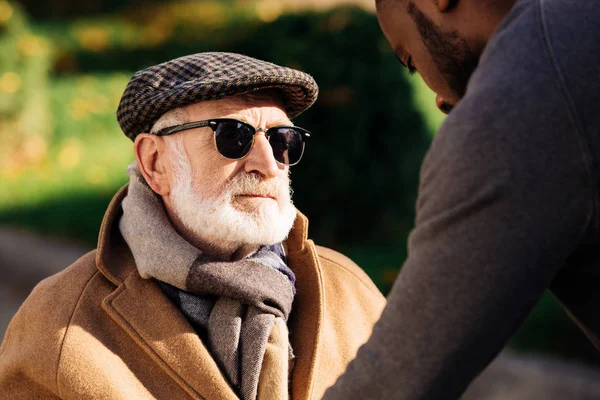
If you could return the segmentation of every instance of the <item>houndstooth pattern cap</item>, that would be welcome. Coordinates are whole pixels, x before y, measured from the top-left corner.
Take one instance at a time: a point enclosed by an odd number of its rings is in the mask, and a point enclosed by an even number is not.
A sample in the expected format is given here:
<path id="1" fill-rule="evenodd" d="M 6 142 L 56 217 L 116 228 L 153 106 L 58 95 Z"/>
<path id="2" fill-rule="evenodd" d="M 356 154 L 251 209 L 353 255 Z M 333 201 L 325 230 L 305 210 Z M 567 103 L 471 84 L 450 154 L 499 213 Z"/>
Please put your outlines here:
<path id="1" fill-rule="evenodd" d="M 127 137 L 134 141 L 138 133 L 149 132 L 153 124 L 168 110 L 205 100 L 214 100 L 268 88 L 276 88 L 281 93 L 284 106 L 289 118 L 293 118 L 307 109 L 315 102 L 318 95 L 318 86 L 312 77 L 306 73 L 239 54 L 218 52 L 208 52 L 185 56 L 136 72 L 126 87 L 117 110 L 117 118 L 121 128 Z"/>

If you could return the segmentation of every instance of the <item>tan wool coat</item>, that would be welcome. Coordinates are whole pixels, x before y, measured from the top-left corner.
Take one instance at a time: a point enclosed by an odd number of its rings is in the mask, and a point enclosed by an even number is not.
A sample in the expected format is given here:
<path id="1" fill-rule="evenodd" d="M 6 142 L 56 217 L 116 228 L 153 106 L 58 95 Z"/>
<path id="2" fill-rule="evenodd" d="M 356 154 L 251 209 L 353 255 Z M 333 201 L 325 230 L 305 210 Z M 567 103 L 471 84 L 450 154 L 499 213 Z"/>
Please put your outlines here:
<path id="1" fill-rule="evenodd" d="M 122 211 L 121 203 L 127 192 L 126 186 L 116 195 L 108 209 L 101 227 L 98 249 L 89 253 L 61 272 L 39 283 L 22 306 L 10 324 L 0 349 L 0 398 L 12 399 L 237 399 L 235 394 L 199 337 L 180 311 L 162 292 L 155 281 L 142 279 L 138 273 L 131 253 L 119 232 L 118 223 Z M 295 274 L 297 291 L 289 321 L 290 341 L 297 358 L 291 376 L 291 399 L 319 399 L 345 369 L 360 347 L 368 338 L 385 304 L 384 298 L 364 272 L 346 257 L 332 250 L 317 246 L 307 238 L 307 219 L 300 212 L 286 243 L 290 267 Z"/>

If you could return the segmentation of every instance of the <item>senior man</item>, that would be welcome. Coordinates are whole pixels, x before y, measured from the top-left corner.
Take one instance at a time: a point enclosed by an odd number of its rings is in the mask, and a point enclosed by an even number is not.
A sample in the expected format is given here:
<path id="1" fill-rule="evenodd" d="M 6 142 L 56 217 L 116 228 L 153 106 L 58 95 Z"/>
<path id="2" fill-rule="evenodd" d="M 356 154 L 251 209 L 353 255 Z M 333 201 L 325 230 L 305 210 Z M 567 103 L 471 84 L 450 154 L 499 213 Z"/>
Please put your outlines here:
<path id="1" fill-rule="evenodd" d="M 130 183 L 116 194 L 105 215 L 97 248 L 63 271 L 39 283 L 10 324 L 0 352 L 0 392 L 4 398 L 160 399 L 288 399 L 318 399 L 343 371 L 368 336 L 383 307 L 385 300 L 361 269 L 340 253 L 314 245 L 307 237 L 307 219 L 295 209 L 290 198 L 289 166 L 300 162 L 309 133 L 289 121 L 315 102 L 318 90 L 313 78 L 304 73 L 236 54 L 222 53 L 201 53 L 173 60 L 136 73 L 125 89 L 117 114 L 122 131 L 134 142 L 136 162 L 129 167 Z"/>

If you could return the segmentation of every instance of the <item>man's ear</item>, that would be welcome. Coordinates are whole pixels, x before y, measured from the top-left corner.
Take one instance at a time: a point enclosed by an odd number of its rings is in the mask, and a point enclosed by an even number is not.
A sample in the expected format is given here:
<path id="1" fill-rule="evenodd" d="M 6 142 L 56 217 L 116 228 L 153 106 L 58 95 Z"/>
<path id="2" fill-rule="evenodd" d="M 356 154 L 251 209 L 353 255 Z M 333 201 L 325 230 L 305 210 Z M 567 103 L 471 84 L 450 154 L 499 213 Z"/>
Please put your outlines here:
<path id="1" fill-rule="evenodd" d="M 162 196 L 167 196 L 170 192 L 170 188 L 169 171 L 167 165 L 167 159 L 165 142 L 163 137 L 145 133 L 138 134 L 134 142 L 134 150 L 136 158 L 140 171 L 148 184 L 156 193 Z"/>

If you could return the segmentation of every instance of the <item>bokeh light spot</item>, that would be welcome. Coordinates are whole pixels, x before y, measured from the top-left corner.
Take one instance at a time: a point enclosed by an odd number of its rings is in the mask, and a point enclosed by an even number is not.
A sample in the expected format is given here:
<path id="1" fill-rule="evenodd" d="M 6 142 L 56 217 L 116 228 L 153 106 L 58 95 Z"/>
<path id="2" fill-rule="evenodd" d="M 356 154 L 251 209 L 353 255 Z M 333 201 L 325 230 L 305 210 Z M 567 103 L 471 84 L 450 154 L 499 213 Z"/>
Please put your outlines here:
<path id="1" fill-rule="evenodd" d="M 13 9 L 10 4 L 6 1 L 0 1 L 0 23 L 6 23 L 12 17 L 13 13 Z"/>
<path id="2" fill-rule="evenodd" d="M 47 44 L 45 40 L 35 35 L 31 34 L 26 34 L 21 37 L 18 42 L 18 47 L 21 52 L 25 55 L 30 56 L 38 56 L 42 54 L 45 50 L 47 48 Z"/>
<path id="3" fill-rule="evenodd" d="M 96 185 L 104 183 L 107 181 L 107 172 L 104 166 L 98 165 L 92 165 L 86 170 L 85 177 L 88 182 Z"/>
<path id="4" fill-rule="evenodd" d="M 261 21 L 266 23 L 271 22 L 275 20 L 282 14 L 283 10 L 281 3 L 279 1 L 271 0 L 264 0 L 256 4 L 256 9 L 257 15 Z"/>
<path id="5" fill-rule="evenodd" d="M 16 93 L 21 87 L 21 79 L 19 75 L 14 72 L 9 71 L 3 74 L 0 78 L 0 91 L 4 93 L 11 94 Z"/>
<path id="6" fill-rule="evenodd" d="M 80 163 L 81 159 L 82 146 L 81 142 L 77 139 L 70 139 L 63 144 L 63 146 L 58 155 L 58 162 L 61 168 L 66 169 L 71 169 L 75 167 Z"/>

